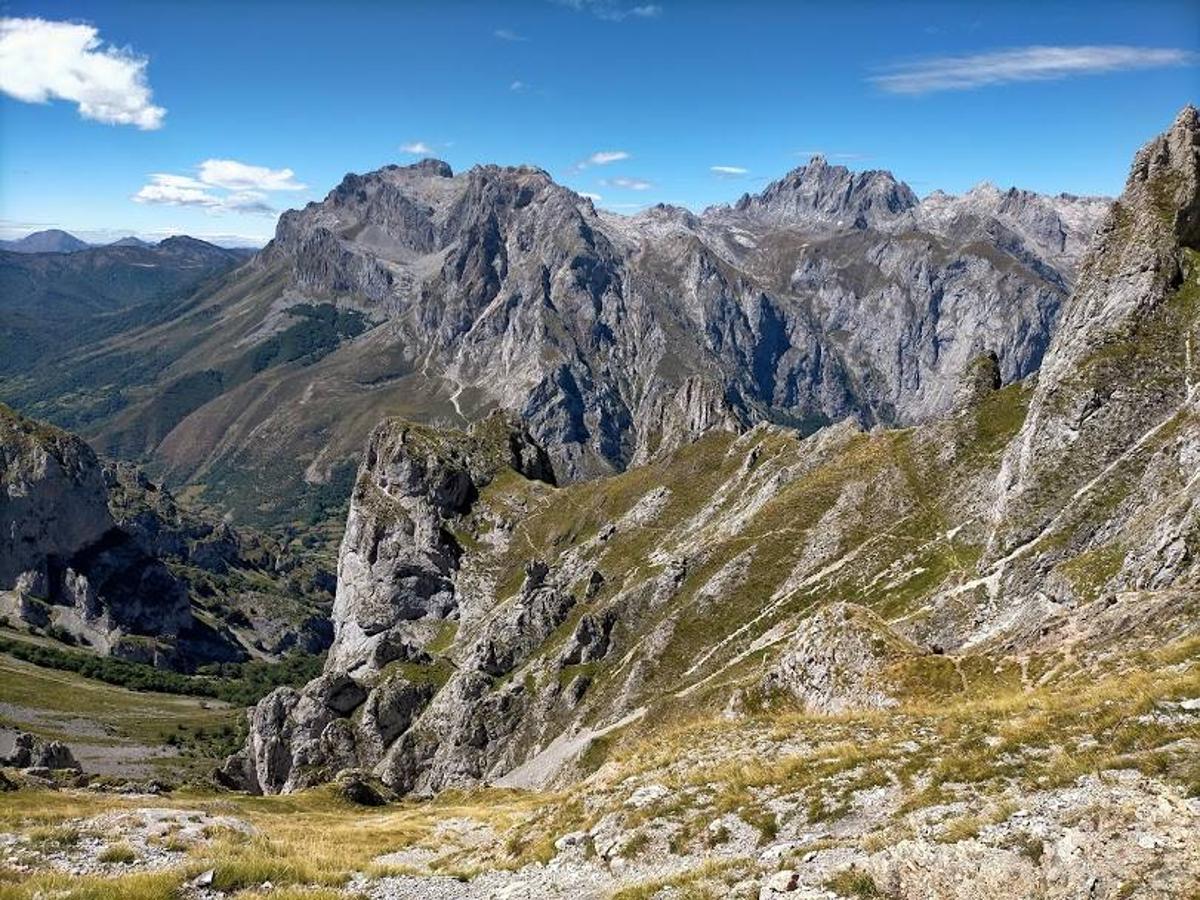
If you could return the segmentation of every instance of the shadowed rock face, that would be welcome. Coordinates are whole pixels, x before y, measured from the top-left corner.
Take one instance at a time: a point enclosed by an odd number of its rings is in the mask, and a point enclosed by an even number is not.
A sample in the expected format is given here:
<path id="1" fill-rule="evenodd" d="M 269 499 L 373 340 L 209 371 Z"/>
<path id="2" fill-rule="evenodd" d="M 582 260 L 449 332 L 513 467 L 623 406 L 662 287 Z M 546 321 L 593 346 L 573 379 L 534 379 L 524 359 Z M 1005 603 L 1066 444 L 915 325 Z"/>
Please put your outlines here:
<path id="1" fill-rule="evenodd" d="M 0 612 L 17 625 L 37 627 L 105 654 L 187 671 L 202 663 L 245 660 L 251 647 L 268 656 L 298 648 L 316 654 L 327 648 L 333 633 L 326 616 L 333 586 L 333 573 L 322 571 L 319 561 L 301 560 L 267 537 L 209 520 L 176 504 L 174 498 L 130 464 L 101 464 L 90 447 L 77 436 L 21 416 L 0 404 Z M 212 624 L 193 614 L 194 599 L 213 616 Z M 254 572 L 252 587 L 247 587 L 246 572 Z"/>
<path id="2" fill-rule="evenodd" d="M 457 175 L 437 160 L 349 176 L 322 201 L 282 215 L 275 238 L 256 260 L 190 306 L 169 326 L 133 335 L 170 366 L 150 376 L 156 387 L 121 411 L 95 420 L 91 432 L 109 452 L 150 454 L 171 482 L 203 481 L 210 496 L 248 515 L 281 515 L 293 508 L 262 484 L 303 494 L 356 464 L 370 428 L 388 413 L 436 426 L 464 427 L 499 408 L 520 415 L 564 482 L 616 472 L 668 453 L 712 429 L 744 429 L 765 421 L 810 431 L 848 416 L 864 426 L 924 422 L 951 410 L 957 377 L 968 361 L 992 350 L 1006 384 L 1038 367 L 1085 242 L 1108 201 L 979 188 L 961 197 L 935 196 L 923 201 L 887 172 L 855 173 L 817 159 L 737 204 L 694 213 L 662 205 L 630 218 L 603 211 L 533 167 L 480 166 Z M 315 309 L 360 317 L 355 328 L 318 328 Z"/>
<path id="3" fill-rule="evenodd" d="M 1189 106 L 1168 133 L 1144 149 L 1063 314 L 1074 327 L 1056 337 L 1043 376 L 1004 386 L 1002 353 L 980 353 L 957 373 L 946 417 L 913 428 L 863 430 L 848 420 L 805 437 L 775 424 L 713 434 L 618 476 L 554 487 L 544 482 L 547 461 L 520 426 L 493 418 L 466 434 L 389 421 L 371 437 L 358 478 L 340 564 L 335 643 L 325 675 L 302 690 L 281 689 L 255 708 L 248 747 L 225 767 L 225 780 L 256 791 L 286 791 L 334 777 L 341 769 L 369 769 L 394 790 L 423 793 L 537 770 L 539 783 L 570 777 L 580 752 L 611 730 L 675 721 L 688 710 L 720 711 L 733 698 L 768 700 L 781 689 L 818 712 L 892 704 L 906 686 L 932 676 L 952 690 L 970 663 L 992 670 L 992 654 L 1024 653 L 1070 642 L 1070 651 L 1101 655 L 1138 636 L 1195 633 L 1195 586 L 1200 575 L 1200 418 L 1191 345 L 1200 323 L 1200 271 L 1195 242 L 1198 114 Z M 669 231 L 699 220 L 661 209 L 649 217 Z"/>
<path id="4" fill-rule="evenodd" d="M 176 636 L 192 622 L 185 591 L 164 566 L 117 526 L 110 513 L 102 469 L 90 447 L 79 438 L 21 417 L 0 405 L 0 518 L 4 539 L 0 544 L 0 589 L 6 614 L 42 627 L 54 625 L 107 653 L 118 649 L 125 635 Z"/>

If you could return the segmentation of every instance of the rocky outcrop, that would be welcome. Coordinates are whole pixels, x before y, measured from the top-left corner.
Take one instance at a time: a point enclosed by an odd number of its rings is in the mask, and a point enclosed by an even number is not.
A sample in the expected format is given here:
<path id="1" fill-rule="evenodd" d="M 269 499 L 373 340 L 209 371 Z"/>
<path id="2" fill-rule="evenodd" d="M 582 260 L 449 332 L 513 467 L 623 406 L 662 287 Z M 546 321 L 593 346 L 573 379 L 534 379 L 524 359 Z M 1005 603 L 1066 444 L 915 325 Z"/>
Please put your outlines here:
<path id="1" fill-rule="evenodd" d="M 895 632 L 878 615 L 863 607 L 845 603 L 835 603 L 820 610 L 804 620 L 779 656 L 764 681 L 766 688 L 787 690 L 810 713 L 836 713 L 854 709 L 883 708 L 897 705 L 898 701 L 887 685 L 886 670 L 899 661 L 923 654 L 921 649 Z"/>
<path id="2" fill-rule="evenodd" d="M 851 172 L 843 166 L 830 166 L 822 155 L 815 155 L 808 163 L 769 185 L 758 195 L 744 195 L 734 207 L 738 211 L 783 224 L 810 228 L 821 225 L 862 229 L 892 225 L 898 220 L 911 220 L 920 202 L 908 185 L 898 182 L 891 173 L 883 171 Z"/>
<path id="3" fill-rule="evenodd" d="M 68 746 L 59 740 L 46 740 L 27 732 L 19 732 L 13 737 L 11 749 L 7 757 L 0 759 L 0 764 L 16 768 L 36 768 L 54 770 L 68 770 L 81 771 L 81 767 Z"/>
<path id="4" fill-rule="evenodd" d="M 560 621 L 572 603 L 544 585 L 545 569 L 533 567 L 517 601 L 486 628 L 460 671 L 450 672 L 446 662 L 435 663 L 426 649 L 460 618 L 461 596 L 455 583 L 463 550 L 451 529 L 492 479 L 506 472 L 515 477 L 553 481 L 549 460 L 517 421 L 496 414 L 467 432 L 441 432 L 399 420 L 385 422 L 373 432 L 356 482 L 339 559 L 339 582 L 334 607 L 335 635 L 323 675 L 299 691 L 281 687 L 258 704 L 251 716 L 247 749 L 227 762 L 220 774 L 225 784 L 257 791 L 286 791 L 331 778 L 342 769 L 375 769 L 389 785 L 408 788 L 438 748 L 436 741 L 417 750 L 413 730 L 419 722 L 427 732 L 438 713 L 425 710 L 435 695 L 447 706 L 445 730 L 468 731 L 488 718 L 477 702 L 481 688 L 508 670 Z"/>
<path id="5" fill-rule="evenodd" d="M 349 668 L 369 659 L 377 667 L 412 653 L 405 649 L 421 642 L 407 622 L 445 620 L 457 610 L 453 579 L 462 549 L 446 527 L 448 519 L 466 510 L 480 489 L 501 471 L 509 470 L 534 479 L 553 479 L 549 462 L 520 426 L 496 415 L 468 433 L 437 431 L 402 421 L 378 427 L 370 439 L 352 498 L 338 564 L 338 586 L 334 606 L 335 637 L 328 662 L 332 668 Z"/>
<path id="6" fill-rule="evenodd" d="M 1164 587 L 1196 578 L 1200 496 L 1194 476 L 1200 453 L 1200 429 L 1197 422 L 1200 332 L 1200 117 L 1190 105 L 1181 112 L 1170 129 L 1138 152 L 1125 190 L 1099 231 L 1095 246 L 1082 263 L 1079 281 L 1039 375 L 1023 429 L 1007 450 L 998 480 L 986 572 L 996 594 L 1036 595 L 1059 604 L 1074 604 L 1115 589 Z M 1070 562 L 1082 554 L 1087 563 Z"/>
<path id="7" fill-rule="evenodd" d="M 0 524 L 5 538 L 0 544 L 0 611 L 13 621 L 110 655 L 188 671 L 205 662 L 229 662 L 247 658 L 250 647 L 263 654 L 282 654 L 294 649 L 317 653 L 327 648 L 333 634 L 326 615 L 332 591 L 332 575 L 262 535 L 211 521 L 179 506 L 169 492 L 156 485 L 133 465 L 101 464 L 89 446 L 76 436 L 28 419 L 0 405 Z M 272 581 L 280 586 L 276 596 L 263 588 Z M 255 571 L 253 586 L 247 587 L 246 571 Z"/>
<path id="8" fill-rule="evenodd" d="M 4 613 L 36 626 L 55 629 L 102 651 L 135 656 L 154 651 L 135 639 L 141 635 L 176 639 L 191 621 L 185 589 L 158 560 L 149 555 L 129 534 L 118 528 L 109 511 L 102 468 L 91 449 L 79 438 L 20 416 L 0 406 L 0 480 L 5 492 L 0 498 L 0 525 L 6 538 L 0 546 L 0 588 Z"/>

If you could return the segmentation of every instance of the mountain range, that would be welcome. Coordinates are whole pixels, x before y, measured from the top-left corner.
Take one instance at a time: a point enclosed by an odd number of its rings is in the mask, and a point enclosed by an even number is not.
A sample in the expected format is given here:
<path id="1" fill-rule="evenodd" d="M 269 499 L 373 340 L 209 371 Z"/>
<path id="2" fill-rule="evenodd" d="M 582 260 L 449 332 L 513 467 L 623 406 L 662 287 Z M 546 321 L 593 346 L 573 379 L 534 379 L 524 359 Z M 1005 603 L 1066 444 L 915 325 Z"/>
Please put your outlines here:
<path id="1" fill-rule="evenodd" d="M 109 242 L 101 243 L 88 243 L 65 231 L 58 229 L 49 229 L 30 233 L 20 239 L 0 240 L 0 250 L 18 253 L 72 253 L 82 250 L 105 247 L 120 247 L 125 246 L 146 248 L 155 246 L 158 242 L 147 241 L 132 235 Z M 244 248 L 232 248 L 235 252 L 250 253 Z"/>
<path id="2" fill-rule="evenodd" d="M 369 430 L 384 415 L 401 415 L 427 424 L 462 427 L 504 408 L 523 418 L 564 482 L 618 472 L 656 458 L 715 428 L 744 429 L 766 421 L 809 431 L 849 416 L 864 426 L 915 424 L 948 411 L 960 369 L 980 352 L 995 351 L 1004 383 L 1028 376 L 1042 359 L 1083 249 L 1110 201 L 980 187 L 958 198 L 936 193 L 922 201 L 887 171 L 851 172 L 817 157 L 755 195 L 698 214 L 662 205 L 630 218 L 603 211 L 533 167 L 480 166 L 458 175 L 436 160 L 346 177 L 323 201 L 282 215 L 273 241 L 247 265 L 160 308 L 161 314 L 91 336 L 76 347 L 72 368 L 27 366 L 0 382 L 0 396 L 24 410 L 80 431 L 104 453 L 140 461 L 169 484 L 202 486 L 207 501 L 260 524 L 277 524 L 297 508 L 321 507 L 323 496 L 346 494 Z"/>

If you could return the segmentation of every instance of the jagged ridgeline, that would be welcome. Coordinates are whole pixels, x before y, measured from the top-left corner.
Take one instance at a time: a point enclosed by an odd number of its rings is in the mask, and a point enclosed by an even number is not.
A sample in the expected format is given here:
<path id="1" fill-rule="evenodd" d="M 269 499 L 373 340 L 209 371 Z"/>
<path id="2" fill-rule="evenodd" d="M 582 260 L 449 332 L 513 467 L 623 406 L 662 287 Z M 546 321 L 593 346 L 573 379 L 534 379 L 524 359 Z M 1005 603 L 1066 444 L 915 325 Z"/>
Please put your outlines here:
<path id="1" fill-rule="evenodd" d="M 882 172 L 855 176 L 816 161 L 753 199 L 697 217 L 663 208 L 633 222 L 601 215 L 535 170 L 478 169 L 456 179 L 438 163 L 348 179 L 324 203 L 284 218 L 276 242 L 260 259 L 262 278 L 284 259 L 309 261 L 287 277 L 306 289 L 355 290 L 390 315 L 386 333 L 431 349 L 407 378 L 446 379 L 445 400 L 469 419 L 495 404 L 523 409 L 455 431 L 389 419 L 374 430 L 359 468 L 339 562 L 333 643 L 323 675 L 301 690 L 280 688 L 255 707 L 248 746 L 223 768 L 225 783 L 263 792 L 293 791 L 349 769 L 369 769 L 395 790 L 424 792 L 485 781 L 522 787 L 565 781 L 597 767 L 613 744 L 681 719 L 790 703 L 821 712 L 986 696 L 1001 685 L 1045 684 L 1196 635 L 1199 567 L 1200 115 L 1191 107 L 1137 155 L 1123 195 L 1107 213 L 1061 314 L 1057 309 L 1083 238 L 1051 229 L 1022 230 L 1012 204 L 1042 205 L 1038 223 L 1069 221 L 1043 201 L 984 193 L 968 201 L 916 200 Z M 952 249 L 931 224 L 965 216 L 989 249 Z M 795 420 L 842 419 L 814 433 L 767 421 L 786 412 Z M 994 238 L 1007 215 L 1006 247 L 1024 249 L 999 261 Z M 579 482 L 601 462 L 627 471 Z M 779 352 L 754 361 L 770 332 Z M 1188 764 L 1183 747 L 1163 767 Z"/>
<path id="2" fill-rule="evenodd" d="M 980 187 L 958 198 L 936 193 L 923 201 L 886 171 L 854 173 L 816 158 L 755 195 L 699 215 L 663 205 L 631 218 L 604 212 L 535 168 L 480 166 L 459 174 L 436 160 L 349 176 L 322 201 L 283 215 L 274 239 L 255 260 L 148 314 L 127 315 L 119 330 L 76 350 L 71 367 L 28 366 L 0 380 L 0 396 L 26 412 L 79 431 L 103 453 L 143 462 L 169 485 L 202 489 L 206 502 L 259 524 L 316 521 L 345 500 L 370 429 L 389 415 L 440 427 L 465 428 L 499 408 L 518 414 L 550 457 L 559 482 L 612 474 L 660 457 L 715 429 L 744 429 L 765 421 L 806 432 L 849 417 L 863 425 L 908 425 L 948 412 L 960 371 L 981 352 L 995 351 L 1006 384 L 1038 368 L 1084 248 L 1109 201 Z"/>

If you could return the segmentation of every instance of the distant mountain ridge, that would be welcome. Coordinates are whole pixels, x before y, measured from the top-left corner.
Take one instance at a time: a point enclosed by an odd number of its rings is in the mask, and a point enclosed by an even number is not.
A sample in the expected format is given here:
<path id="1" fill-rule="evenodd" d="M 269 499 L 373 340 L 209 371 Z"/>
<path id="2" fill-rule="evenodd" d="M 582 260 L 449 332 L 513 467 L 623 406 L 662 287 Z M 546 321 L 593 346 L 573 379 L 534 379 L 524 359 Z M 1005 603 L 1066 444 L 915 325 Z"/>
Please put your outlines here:
<path id="1" fill-rule="evenodd" d="M 128 243 L 79 249 L 71 252 L 0 252 L 0 392 L 19 406 L 30 408 L 43 393 L 48 380 L 75 385 L 66 389 L 86 392 L 91 399 L 108 381 L 76 380 L 79 347 L 90 342 L 102 343 L 113 335 L 137 327 L 163 314 L 163 306 L 186 298 L 207 281 L 231 271 L 245 261 L 248 255 L 189 237 L 172 237 L 149 247 Z"/>
<path id="2" fill-rule="evenodd" d="M 157 246 L 162 241 L 148 241 L 131 234 L 116 240 L 97 243 L 89 243 L 65 231 L 57 229 L 51 229 L 32 233 L 22 238 L 9 240 L 0 240 L 0 250 L 19 253 L 71 253 L 83 250 L 107 247 L 132 247 L 151 248 Z M 248 256 L 258 251 L 258 247 L 241 245 L 228 247 L 216 244 L 212 245 Z M 176 235 L 172 237 L 188 237 L 185 235 Z"/>
<path id="3" fill-rule="evenodd" d="M 0 249 L 18 253 L 68 253 L 88 249 L 91 245 L 64 231 L 56 229 L 51 229 L 32 233 L 20 239 L 0 241 Z"/>

